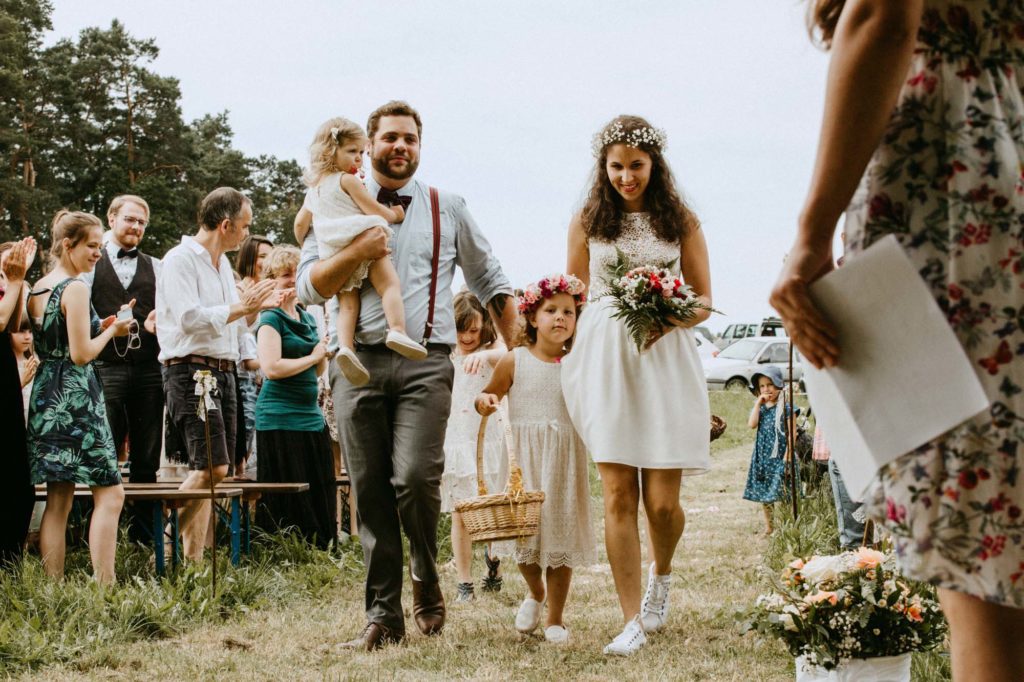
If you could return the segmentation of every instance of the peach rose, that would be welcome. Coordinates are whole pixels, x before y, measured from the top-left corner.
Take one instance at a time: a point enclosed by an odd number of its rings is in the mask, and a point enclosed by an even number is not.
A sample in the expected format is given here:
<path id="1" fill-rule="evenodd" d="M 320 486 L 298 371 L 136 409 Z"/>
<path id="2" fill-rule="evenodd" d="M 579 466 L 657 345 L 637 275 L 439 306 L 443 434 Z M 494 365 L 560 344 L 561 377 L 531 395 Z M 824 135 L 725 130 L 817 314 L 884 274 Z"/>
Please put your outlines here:
<path id="1" fill-rule="evenodd" d="M 856 564 L 857 568 L 874 568 L 881 564 L 885 557 L 883 553 L 867 547 L 861 546 L 856 553 Z"/>

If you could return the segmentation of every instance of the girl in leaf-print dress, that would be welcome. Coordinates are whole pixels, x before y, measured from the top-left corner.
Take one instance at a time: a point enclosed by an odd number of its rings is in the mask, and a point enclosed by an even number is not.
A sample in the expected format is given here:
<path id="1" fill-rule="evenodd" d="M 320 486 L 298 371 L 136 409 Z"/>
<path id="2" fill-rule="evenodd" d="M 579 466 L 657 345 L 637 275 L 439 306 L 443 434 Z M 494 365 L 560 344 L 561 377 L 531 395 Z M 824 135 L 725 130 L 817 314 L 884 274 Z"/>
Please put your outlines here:
<path id="1" fill-rule="evenodd" d="M 815 0 L 815 21 L 833 52 L 818 159 L 800 224 L 800 233 L 771 298 L 805 357 L 816 365 L 842 363 L 842 353 L 806 296 L 806 284 L 830 269 L 832 233 L 840 213 L 846 208 L 847 255 L 850 259 L 887 234 L 895 234 L 943 309 L 990 397 L 992 408 L 884 468 L 865 502 L 867 511 L 892 531 L 902 567 L 911 577 L 936 583 L 951 629 L 954 679 L 1020 680 L 1024 659 L 1024 476 L 1024 273 L 1024 4 L 1019 0 L 911 0 L 897 3 L 879 0 Z"/>

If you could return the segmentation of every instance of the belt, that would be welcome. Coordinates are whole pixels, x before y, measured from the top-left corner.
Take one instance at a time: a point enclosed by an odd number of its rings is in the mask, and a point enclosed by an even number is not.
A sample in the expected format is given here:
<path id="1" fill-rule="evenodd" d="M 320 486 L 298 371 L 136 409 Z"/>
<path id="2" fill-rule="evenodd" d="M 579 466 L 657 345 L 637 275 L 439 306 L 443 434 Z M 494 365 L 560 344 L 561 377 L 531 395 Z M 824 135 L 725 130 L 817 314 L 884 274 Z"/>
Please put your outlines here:
<path id="1" fill-rule="evenodd" d="M 196 364 L 205 366 L 225 372 L 234 372 L 236 367 L 235 361 L 214 358 L 198 355 L 190 355 L 185 357 L 173 358 L 164 361 L 164 365 L 168 367 L 181 364 Z"/>

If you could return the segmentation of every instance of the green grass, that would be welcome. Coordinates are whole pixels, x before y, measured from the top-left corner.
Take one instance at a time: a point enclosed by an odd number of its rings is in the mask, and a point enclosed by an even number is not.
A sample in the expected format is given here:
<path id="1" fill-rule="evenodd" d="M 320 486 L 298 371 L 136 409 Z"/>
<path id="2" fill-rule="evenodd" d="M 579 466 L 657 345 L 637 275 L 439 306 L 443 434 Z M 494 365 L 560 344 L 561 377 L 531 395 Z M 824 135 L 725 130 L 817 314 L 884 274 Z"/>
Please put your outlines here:
<path id="1" fill-rule="evenodd" d="M 798 522 L 782 504 L 775 508 L 776 533 L 764 539 L 761 506 L 741 500 L 754 434 L 745 424 L 753 400 L 748 393 L 713 393 L 712 410 L 730 423 L 725 435 L 713 445 L 713 471 L 685 480 L 681 497 L 688 524 L 673 565 L 672 612 L 666 632 L 652 636 L 649 646 L 630 659 L 605 658 L 600 650 L 621 626 L 612 578 L 603 553 L 597 565 L 576 571 L 566 617 L 573 638 L 566 648 L 550 647 L 537 637 L 518 637 L 511 625 L 524 588 L 514 568 L 505 563 L 505 589 L 499 594 L 480 594 L 475 604 L 451 606 L 445 635 L 429 639 L 413 633 L 405 645 L 370 654 L 338 651 L 336 644 L 357 635 L 364 621 L 362 550 L 354 542 L 326 553 L 311 548 L 292 535 L 260 537 L 252 559 L 232 568 L 223 549 L 219 565 L 219 596 L 210 594 L 210 563 L 158 580 L 152 573 L 146 550 L 121 542 L 118 557 L 119 585 L 102 589 L 87 578 L 88 556 L 82 548 L 69 553 L 67 580 L 54 584 L 43 573 L 37 558 L 26 561 L 19 574 L 0 575 L 0 674 L 53 680 L 92 679 L 276 679 L 527 680 L 740 680 L 744 682 L 790 682 L 794 677 L 793 663 L 781 643 L 738 632 L 736 614 L 769 587 L 767 571 L 778 571 L 793 555 L 838 550 L 829 486 L 811 490 L 803 500 Z M 914 657 L 914 681 L 949 680 L 948 659 L 934 653 Z M 450 518 L 444 514 L 439 531 L 439 560 L 444 589 L 451 597 L 456 579 L 450 560 Z M 600 482 L 591 478 L 596 532 L 603 552 Z M 475 576 L 484 572 L 478 549 Z"/>

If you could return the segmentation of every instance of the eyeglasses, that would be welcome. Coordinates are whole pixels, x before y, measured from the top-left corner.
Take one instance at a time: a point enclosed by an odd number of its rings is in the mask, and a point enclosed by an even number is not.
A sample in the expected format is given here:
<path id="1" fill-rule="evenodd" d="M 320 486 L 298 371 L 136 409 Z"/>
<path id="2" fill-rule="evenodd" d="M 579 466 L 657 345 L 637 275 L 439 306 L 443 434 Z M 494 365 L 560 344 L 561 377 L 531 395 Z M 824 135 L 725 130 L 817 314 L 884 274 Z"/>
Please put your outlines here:
<path id="1" fill-rule="evenodd" d="M 118 346 L 118 337 L 114 337 L 112 340 L 113 347 L 116 354 L 123 359 L 127 356 L 129 350 L 136 350 L 141 348 L 141 339 L 139 333 L 139 327 L 137 321 L 133 321 L 129 329 L 127 345 L 123 353 Z"/>
<path id="2" fill-rule="evenodd" d="M 148 225 L 148 221 L 145 219 L 137 218 L 133 216 L 120 216 L 123 221 L 127 224 L 137 226 L 141 229 L 145 229 Z"/>

